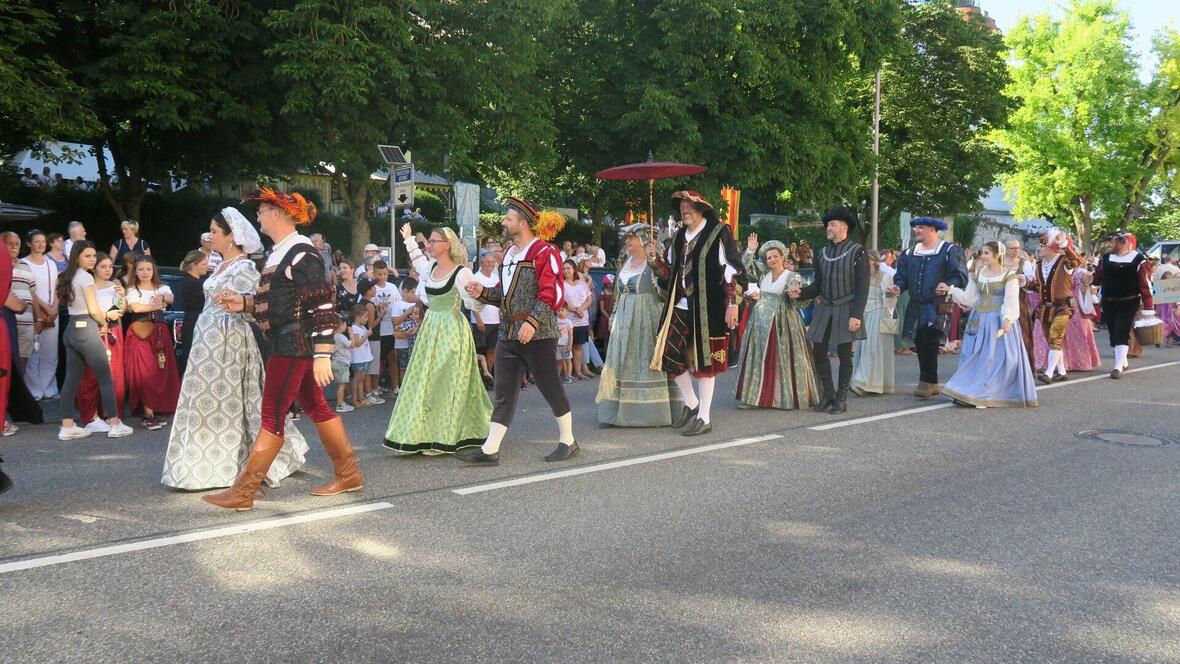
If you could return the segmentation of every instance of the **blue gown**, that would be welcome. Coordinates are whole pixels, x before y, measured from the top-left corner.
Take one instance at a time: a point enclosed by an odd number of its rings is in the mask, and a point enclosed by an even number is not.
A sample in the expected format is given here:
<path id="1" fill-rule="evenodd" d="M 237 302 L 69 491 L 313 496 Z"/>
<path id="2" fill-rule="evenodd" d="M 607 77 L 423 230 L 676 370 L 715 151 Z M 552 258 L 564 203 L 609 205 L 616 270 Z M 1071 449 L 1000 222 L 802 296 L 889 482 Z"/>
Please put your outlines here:
<path id="1" fill-rule="evenodd" d="M 1019 306 L 1017 276 L 1015 272 L 1008 271 L 998 277 L 984 277 L 981 272 L 974 275 L 966 292 L 953 287 L 952 298 L 958 303 L 973 308 L 967 323 L 957 368 L 954 374 L 941 390 L 944 395 L 978 407 L 1037 407 L 1036 385 L 1019 326 Z M 1013 324 L 1008 333 L 996 338 L 1006 316 Z"/>

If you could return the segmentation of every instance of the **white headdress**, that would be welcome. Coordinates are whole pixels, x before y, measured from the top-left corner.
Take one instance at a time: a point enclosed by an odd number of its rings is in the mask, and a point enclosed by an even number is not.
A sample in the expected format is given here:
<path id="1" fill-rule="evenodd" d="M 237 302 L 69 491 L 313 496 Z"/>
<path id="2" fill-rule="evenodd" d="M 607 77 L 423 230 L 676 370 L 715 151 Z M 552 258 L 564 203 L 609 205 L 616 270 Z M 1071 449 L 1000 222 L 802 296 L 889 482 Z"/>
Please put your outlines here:
<path id="1" fill-rule="evenodd" d="M 253 254 L 261 252 L 262 246 L 258 233 L 245 217 L 235 207 L 227 207 L 221 210 L 221 215 L 229 225 L 234 239 L 234 243 L 241 247 L 246 254 Z"/>

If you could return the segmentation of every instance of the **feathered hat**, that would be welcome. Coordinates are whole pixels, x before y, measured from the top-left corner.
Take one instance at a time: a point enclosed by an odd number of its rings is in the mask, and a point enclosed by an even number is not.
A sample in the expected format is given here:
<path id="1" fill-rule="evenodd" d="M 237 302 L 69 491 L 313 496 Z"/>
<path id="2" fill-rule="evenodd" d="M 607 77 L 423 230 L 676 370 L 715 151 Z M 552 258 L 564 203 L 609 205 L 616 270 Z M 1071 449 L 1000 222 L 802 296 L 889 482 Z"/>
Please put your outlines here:
<path id="1" fill-rule="evenodd" d="M 1049 247 L 1055 251 L 1063 254 L 1071 261 L 1076 264 L 1080 264 L 1081 261 L 1074 248 L 1073 240 L 1066 231 L 1056 228 L 1051 228 L 1042 236 L 1039 241 L 1042 246 Z"/>
<path id="2" fill-rule="evenodd" d="M 316 206 L 297 192 L 279 192 L 267 187 L 262 187 L 255 193 L 243 197 L 242 201 L 256 201 L 280 208 L 293 220 L 296 225 L 307 225 L 316 218 L 318 212 Z"/>

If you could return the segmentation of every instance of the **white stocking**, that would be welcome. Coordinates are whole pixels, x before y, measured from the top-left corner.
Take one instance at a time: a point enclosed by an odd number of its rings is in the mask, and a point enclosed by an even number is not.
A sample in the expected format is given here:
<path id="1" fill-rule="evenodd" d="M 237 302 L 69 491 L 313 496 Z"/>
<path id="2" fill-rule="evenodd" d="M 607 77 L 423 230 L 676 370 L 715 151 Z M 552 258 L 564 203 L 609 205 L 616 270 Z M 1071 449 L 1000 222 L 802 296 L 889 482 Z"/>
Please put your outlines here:
<path id="1" fill-rule="evenodd" d="M 1124 371 L 1129 365 L 1127 360 L 1129 352 L 1129 345 L 1116 345 L 1114 348 L 1115 359 L 1114 357 L 1114 370 Z"/>
<path id="2" fill-rule="evenodd" d="M 569 445 L 572 445 L 575 441 L 572 431 L 572 412 L 556 418 L 559 428 L 559 442 Z"/>
<path id="3" fill-rule="evenodd" d="M 508 429 L 500 423 L 491 422 L 489 428 L 489 434 L 481 448 L 485 454 L 493 454 L 497 453 L 504 437 Z"/>
<path id="4" fill-rule="evenodd" d="M 1053 377 L 1055 375 L 1057 366 L 1062 361 L 1063 353 L 1061 350 L 1049 349 L 1045 372 L 1049 377 Z"/>
<path id="5" fill-rule="evenodd" d="M 715 384 L 715 377 L 698 378 L 698 382 L 700 393 L 700 402 L 698 418 L 707 424 L 711 421 L 710 418 L 711 404 L 713 396 Z"/>
<path id="6" fill-rule="evenodd" d="M 699 402 L 692 384 L 692 377 L 687 371 L 680 374 L 674 378 L 674 382 L 679 388 L 684 405 L 690 409 L 698 408 Z"/>

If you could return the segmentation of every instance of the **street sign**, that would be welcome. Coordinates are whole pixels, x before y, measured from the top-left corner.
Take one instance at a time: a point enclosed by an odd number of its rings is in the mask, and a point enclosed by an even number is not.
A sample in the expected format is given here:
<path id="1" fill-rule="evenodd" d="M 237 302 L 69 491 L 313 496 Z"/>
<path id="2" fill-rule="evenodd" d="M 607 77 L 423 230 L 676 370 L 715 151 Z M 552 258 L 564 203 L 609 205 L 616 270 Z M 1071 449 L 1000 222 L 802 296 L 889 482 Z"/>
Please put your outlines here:
<path id="1" fill-rule="evenodd" d="M 413 207 L 414 203 L 414 169 L 412 164 L 394 166 L 393 174 L 392 201 L 394 207 L 401 208 Z"/>

